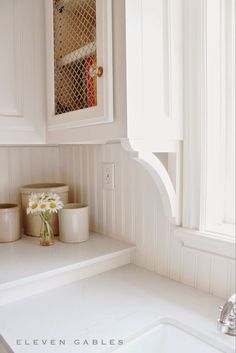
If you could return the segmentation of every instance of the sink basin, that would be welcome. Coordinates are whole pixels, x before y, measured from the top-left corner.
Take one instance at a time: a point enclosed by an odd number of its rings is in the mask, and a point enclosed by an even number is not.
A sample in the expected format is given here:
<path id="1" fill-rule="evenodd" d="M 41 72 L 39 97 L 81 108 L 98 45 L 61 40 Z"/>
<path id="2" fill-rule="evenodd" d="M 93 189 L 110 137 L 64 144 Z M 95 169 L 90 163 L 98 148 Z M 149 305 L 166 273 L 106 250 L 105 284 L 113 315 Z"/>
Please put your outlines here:
<path id="1" fill-rule="evenodd" d="M 210 344 L 203 341 L 199 338 L 183 330 L 172 324 L 167 323 L 163 323 L 156 326 L 156 327 L 133 339 L 114 352 L 127 353 L 142 353 L 146 352 L 151 353 L 194 353 L 215 353 L 226 352 L 226 351 L 217 349 Z"/>
<path id="2" fill-rule="evenodd" d="M 1 335 L 0 336 L 0 353 L 14 353 L 8 345 Z"/>

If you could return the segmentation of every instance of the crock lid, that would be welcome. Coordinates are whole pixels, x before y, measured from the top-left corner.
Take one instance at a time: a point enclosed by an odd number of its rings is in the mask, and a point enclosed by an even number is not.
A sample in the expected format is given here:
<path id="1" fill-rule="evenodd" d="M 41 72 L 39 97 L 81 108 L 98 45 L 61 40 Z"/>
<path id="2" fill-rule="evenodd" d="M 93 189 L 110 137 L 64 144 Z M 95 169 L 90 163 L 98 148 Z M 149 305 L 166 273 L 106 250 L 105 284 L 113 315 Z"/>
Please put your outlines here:
<path id="1" fill-rule="evenodd" d="M 64 204 L 63 208 L 61 209 L 65 211 L 69 210 L 67 211 L 73 210 L 75 211 L 83 208 L 87 208 L 88 206 L 87 204 L 77 203 L 66 203 L 68 204 Z"/>
<path id="2" fill-rule="evenodd" d="M 68 192 L 69 190 L 69 186 L 63 183 L 38 183 L 36 184 L 31 184 L 25 185 L 20 188 L 21 193 L 24 194 L 28 194 L 34 192 L 45 192 L 43 191 L 52 192 Z"/>
<path id="3" fill-rule="evenodd" d="M 19 210 L 19 206 L 17 204 L 5 203 L 0 203 L 0 213 L 7 212 L 14 212 Z"/>

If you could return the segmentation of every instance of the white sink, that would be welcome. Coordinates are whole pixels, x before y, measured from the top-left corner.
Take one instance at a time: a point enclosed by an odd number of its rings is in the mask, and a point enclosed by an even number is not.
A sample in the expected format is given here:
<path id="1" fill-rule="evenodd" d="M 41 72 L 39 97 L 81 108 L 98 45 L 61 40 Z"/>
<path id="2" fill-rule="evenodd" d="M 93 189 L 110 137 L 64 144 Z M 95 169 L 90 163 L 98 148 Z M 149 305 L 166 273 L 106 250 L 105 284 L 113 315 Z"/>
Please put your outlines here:
<path id="1" fill-rule="evenodd" d="M 132 339 L 127 343 L 123 346 L 114 352 L 127 353 L 145 353 L 143 352 L 152 353 L 214 353 L 227 352 L 213 347 L 210 342 L 208 344 L 199 338 L 172 324 L 168 323 L 161 323 L 154 328 L 149 330 L 136 338 Z"/>
<path id="2" fill-rule="evenodd" d="M 0 353 L 14 353 L 6 342 L 0 334 Z"/>

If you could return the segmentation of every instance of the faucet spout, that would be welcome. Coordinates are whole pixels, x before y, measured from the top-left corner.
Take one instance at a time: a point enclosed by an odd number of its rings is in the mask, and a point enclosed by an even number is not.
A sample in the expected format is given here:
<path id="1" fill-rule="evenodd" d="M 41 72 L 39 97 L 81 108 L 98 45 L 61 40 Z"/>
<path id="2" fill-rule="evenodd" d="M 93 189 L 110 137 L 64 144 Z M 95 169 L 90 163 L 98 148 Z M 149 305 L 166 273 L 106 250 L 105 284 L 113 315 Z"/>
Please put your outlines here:
<path id="1" fill-rule="evenodd" d="M 219 308 L 220 312 L 220 317 L 218 320 L 218 330 L 222 332 L 229 335 L 236 336 L 236 293 L 230 297 L 224 305 Z"/>
<path id="2" fill-rule="evenodd" d="M 224 305 L 221 311 L 219 322 L 225 323 L 225 322 L 233 309 L 236 303 L 236 294 L 233 294 Z"/>

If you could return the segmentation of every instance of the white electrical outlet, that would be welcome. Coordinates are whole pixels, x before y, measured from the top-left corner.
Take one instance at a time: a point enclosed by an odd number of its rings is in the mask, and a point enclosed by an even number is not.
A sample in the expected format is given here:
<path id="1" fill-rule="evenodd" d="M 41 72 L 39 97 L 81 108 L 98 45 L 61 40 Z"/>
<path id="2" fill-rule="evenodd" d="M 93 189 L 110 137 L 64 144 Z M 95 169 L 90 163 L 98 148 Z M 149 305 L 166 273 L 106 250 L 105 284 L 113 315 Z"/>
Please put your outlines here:
<path id="1" fill-rule="evenodd" d="M 106 189 L 111 190 L 115 188 L 115 164 L 113 163 L 103 163 L 103 188 Z"/>

